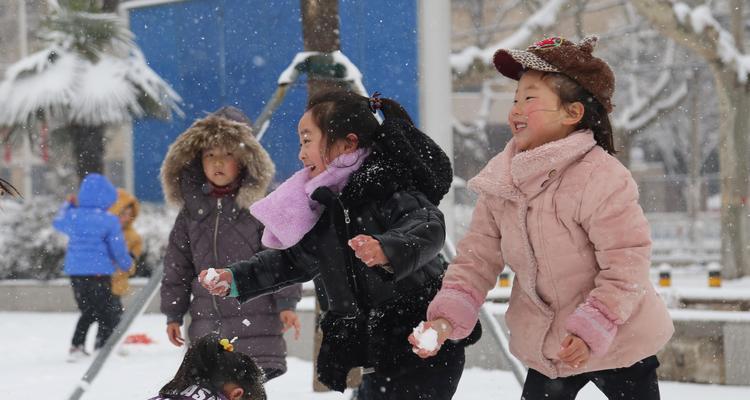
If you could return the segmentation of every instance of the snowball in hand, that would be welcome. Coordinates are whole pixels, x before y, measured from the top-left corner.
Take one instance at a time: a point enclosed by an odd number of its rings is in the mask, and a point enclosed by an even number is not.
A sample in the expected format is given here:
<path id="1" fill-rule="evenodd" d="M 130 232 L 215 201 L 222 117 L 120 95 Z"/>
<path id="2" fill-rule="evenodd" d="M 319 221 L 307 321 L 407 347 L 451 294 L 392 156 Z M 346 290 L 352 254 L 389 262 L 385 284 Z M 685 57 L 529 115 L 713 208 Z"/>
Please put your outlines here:
<path id="1" fill-rule="evenodd" d="M 216 272 L 215 268 L 209 268 L 203 280 L 203 284 L 210 290 L 217 288 L 227 289 L 231 286 L 228 282 L 220 280 L 220 274 Z"/>
<path id="2" fill-rule="evenodd" d="M 216 272 L 215 268 L 208 268 L 206 275 L 204 277 L 204 282 L 206 285 L 213 286 L 216 284 L 220 277 L 220 274 Z"/>
<path id="3" fill-rule="evenodd" d="M 417 327 L 413 329 L 413 334 L 417 342 L 417 348 L 428 351 L 435 351 L 438 347 L 438 335 L 437 331 L 432 328 L 424 329 L 424 322 L 420 322 L 420 323 Z"/>

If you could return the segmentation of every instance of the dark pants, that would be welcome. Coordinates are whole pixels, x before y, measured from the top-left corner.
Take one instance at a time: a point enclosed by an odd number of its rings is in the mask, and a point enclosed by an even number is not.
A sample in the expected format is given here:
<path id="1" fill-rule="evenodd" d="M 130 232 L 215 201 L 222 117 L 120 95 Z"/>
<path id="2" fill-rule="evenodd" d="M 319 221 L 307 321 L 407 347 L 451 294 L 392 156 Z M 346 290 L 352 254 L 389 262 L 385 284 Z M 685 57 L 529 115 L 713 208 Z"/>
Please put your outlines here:
<path id="1" fill-rule="evenodd" d="M 427 362 L 416 368 L 395 375 L 393 374 L 381 373 L 377 371 L 363 375 L 362 381 L 357 394 L 357 400 L 450 400 L 455 393 L 464 368 L 465 359 L 464 348 L 462 346 L 455 349 L 455 355 L 447 362 L 431 363 Z"/>
<path id="2" fill-rule="evenodd" d="M 274 368 L 270 368 L 266 369 L 263 369 L 266 378 L 266 382 L 267 382 L 282 375 L 283 375 L 284 372 L 282 370 Z"/>
<path id="3" fill-rule="evenodd" d="M 95 322 L 98 322 L 97 336 L 95 345 L 97 349 L 103 346 L 113 331 L 119 318 L 119 313 L 117 309 L 111 289 L 111 276 L 71 276 L 71 282 L 75 299 L 81 314 L 77 323 L 72 340 L 72 346 L 80 346 L 84 345 L 89 327 Z"/>
<path id="4" fill-rule="evenodd" d="M 120 321 L 121 320 L 124 313 L 124 307 L 121 300 L 121 296 L 113 295 L 113 307 L 115 315 L 115 322 L 114 326 L 116 327 L 117 323 L 118 325 Z"/>
<path id="5" fill-rule="evenodd" d="M 660 364 L 656 356 L 650 356 L 629 367 L 591 372 L 557 379 L 551 379 L 533 369 L 529 369 L 523 389 L 522 400 L 570 400 L 575 399 L 578 392 L 589 382 L 593 382 L 609 399 L 628 400 L 660 400 L 656 370 Z"/>

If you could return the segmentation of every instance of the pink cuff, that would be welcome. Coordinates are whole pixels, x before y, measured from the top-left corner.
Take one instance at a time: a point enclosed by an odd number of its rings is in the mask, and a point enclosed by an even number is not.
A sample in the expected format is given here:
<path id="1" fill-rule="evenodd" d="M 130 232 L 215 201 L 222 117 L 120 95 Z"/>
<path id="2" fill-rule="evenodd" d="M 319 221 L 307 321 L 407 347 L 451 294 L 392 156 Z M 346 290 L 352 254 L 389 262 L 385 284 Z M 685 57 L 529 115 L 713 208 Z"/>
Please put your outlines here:
<path id="1" fill-rule="evenodd" d="M 481 304 L 476 304 L 471 295 L 463 291 L 449 288 L 444 288 L 439 291 L 430 304 L 427 311 L 427 319 L 430 321 L 440 318 L 446 319 L 451 325 L 453 329 L 451 334 L 448 339 L 455 340 L 459 340 L 468 336 L 472 331 L 478 320 L 478 315 Z"/>
<path id="2" fill-rule="evenodd" d="M 605 354 L 608 350 L 616 335 L 618 330 L 617 325 L 587 299 L 587 301 L 578 306 L 576 310 L 569 316 L 565 322 L 565 329 L 582 339 L 591 349 L 592 355 L 599 356 Z"/>

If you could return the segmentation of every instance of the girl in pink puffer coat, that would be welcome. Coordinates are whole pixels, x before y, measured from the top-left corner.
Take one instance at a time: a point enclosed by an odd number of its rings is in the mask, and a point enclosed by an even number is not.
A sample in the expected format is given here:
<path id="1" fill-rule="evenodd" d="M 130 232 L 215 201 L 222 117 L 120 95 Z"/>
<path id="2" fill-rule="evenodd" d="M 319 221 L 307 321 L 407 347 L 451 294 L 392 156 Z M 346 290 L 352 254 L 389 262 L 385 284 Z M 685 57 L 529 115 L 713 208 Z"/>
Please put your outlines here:
<path id="1" fill-rule="evenodd" d="M 530 368 L 523 390 L 523 399 L 572 399 L 587 382 L 593 381 L 608 398 L 650 400 L 659 398 L 656 353 L 665 345 L 674 331 L 668 310 L 649 280 L 651 242 L 649 225 L 638 203 L 638 189 L 628 170 L 615 159 L 609 117 L 615 76 L 605 61 L 591 55 L 597 38 L 586 38 L 578 45 L 561 38 L 550 38 L 532 45 L 525 51 L 500 49 L 494 56 L 495 67 L 504 75 L 519 81 L 514 102 L 508 118 L 513 137 L 502 151 L 468 185 L 480 195 L 467 234 L 459 243 L 457 257 L 449 267 L 441 289 L 429 306 L 426 326 L 438 331 L 438 344 L 468 336 L 477 321 L 479 308 L 506 264 L 516 273 L 506 317 L 512 353 Z M 428 358 L 440 350 L 423 350 L 412 335 L 415 353 Z"/>

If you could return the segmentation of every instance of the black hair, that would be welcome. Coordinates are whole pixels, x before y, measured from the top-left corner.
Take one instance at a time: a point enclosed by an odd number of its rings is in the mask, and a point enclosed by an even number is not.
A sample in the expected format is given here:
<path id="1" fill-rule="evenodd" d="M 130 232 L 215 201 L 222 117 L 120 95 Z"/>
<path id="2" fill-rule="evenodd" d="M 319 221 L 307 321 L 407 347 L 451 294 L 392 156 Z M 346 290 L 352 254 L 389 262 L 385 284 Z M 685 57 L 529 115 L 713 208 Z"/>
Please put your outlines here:
<path id="1" fill-rule="evenodd" d="M 616 154 L 613 137 L 613 132 L 608 114 L 604 106 L 594 96 L 575 81 L 569 77 L 561 73 L 547 72 L 543 72 L 541 79 L 552 83 L 547 86 L 556 93 L 560 99 L 562 107 L 565 107 L 575 102 L 581 103 L 585 109 L 582 118 L 576 126 L 576 130 L 587 129 L 592 131 L 597 144 L 610 154 Z"/>
<path id="2" fill-rule="evenodd" d="M 178 370 L 173 379 L 161 388 L 159 395 L 166 398 L 178 395 L 187 388 L 193 385 L 198 385 L 217 393 L 221 393 L 223 386 L 228 383 L 233 383 L 241 387 L 244 391 L 243 400 L 266 400 L 266 395 L 263 386 L 265 379 L 263 372 L 250 356 L 237 351 L 227 351 L 220 343 L 218 335 L 211 333 L 200 338 L 191 344 Z"/>
<path id="3" fill-rule="evenodd" d="M 358 136 L 358 147 L 373 150 L 363 165 L 363 170 L 388 170 L 393 176 L 389 184 L 393 187 L 410 188 L 422 192 L 433 204 L 437 205 L 450 188 L 453 178 L 451 161 L 437 143 L 415 126 L 412 119 L 401 104 L 389 98 L 369 98 L 353 92 L 339 89 L 320 93 L 312 97 L 308 103 L 306 111 L 310 113 L 314 123 L 321 131 L 328 146 L 352 133 Z M 351 193 L 368 193 L 369 199 L 390 191 L 382 189 L 373 197 L 373 193 L 368 192 L 369 180 L 352 178 L 347 187 Z M 378 108 L 384 117 L 381 125 L 375 117 L 375 112 Z"/>
<path id="4" fill-rule="evenodd" d="M 324 91 L 310 98 L 305 111 L 310 113 L 314 122 L 321 130 L 326 144 L 330 145 L 339 140 L 345 139 L 350 132 L 358 136 L 358 148 L 370 148 L 377 144 L 381 137 L 378 133 L 380 129 L 380 124 L 376 118 L 370 103 L 370 98 L 358 94 L 349 90 L 336 89 L 329 91 Z M 401 120 L 413 126 L 413 121 L 404 108 L 397 101 L 387 98 L 379 98 L 380 109 L 385 119 L 396 119 Z"/>

